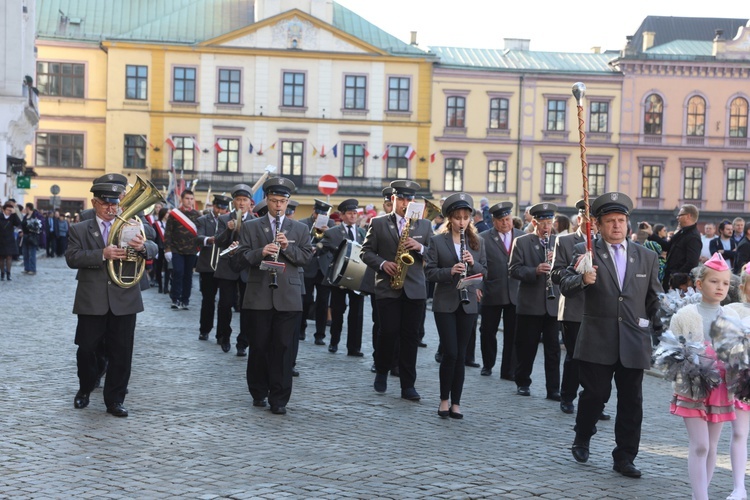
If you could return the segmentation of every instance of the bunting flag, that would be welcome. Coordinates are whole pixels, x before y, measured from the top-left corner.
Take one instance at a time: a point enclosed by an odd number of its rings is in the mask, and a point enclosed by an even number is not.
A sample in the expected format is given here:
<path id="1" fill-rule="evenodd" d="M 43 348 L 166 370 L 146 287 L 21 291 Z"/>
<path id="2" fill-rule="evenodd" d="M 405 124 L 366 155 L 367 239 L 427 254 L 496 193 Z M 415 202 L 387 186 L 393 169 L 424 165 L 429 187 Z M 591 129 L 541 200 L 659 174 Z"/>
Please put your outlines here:
<path id="1" fill-rule="evenodd" d="M 319 156 L 322 158 L 326 158 L 325 148 L 324 144 L 321 148 L 321 150 Z"/>
<path id="2" fill-rule="evenodd" d="M 311 143 L 312 151 L 312 156 L 316 156 L 318 153 L 318 151 L 316 147 Z"/>
<path id="3" fill-rule="evenodd" d="M 270 150 L 274 150 L 276 146 L 276 142 L 274 142 L 269 148 Z"/>
<path id="4" fill-rule="evenodd" d="M 263 151 L 263 144 L 261 141 L 260 146 L 260 147 L 256 154 L 259 156 L 262 156 L 264 152 Z"/>
<path id="5" fill-rule="evenodd" d="M 214 145 L 214 147 L 218 153 L 221 153 L 225 151 L 219 143 L 219 141 L 217 140 Z"/>
<path id="6" fill-rule="evenodd" d="M 200 153 L 202 148 L 201 148 L 197 142 L 197 140 L 193 139 L 193 146 L 195 150 L 199 153 Z"/>
<path id="7" fill-rule="evenodd" d="M 364 149 L 364 154 L 365 158 L 368 158 L 370 155 L 369 151 L 365 148 Z"/>
<path id="8" fill-rule="evenodd" d="M 417 154 L 415 150 L 414 150 L 410 145 L 404 155 L 404 157 L 411 161 L 416 155 Z"/>
<path id="9" fill-rule="evenodd" d="M 252 142 L 249 142 L 249 149 L 248 151 L 251 155 L 253 152 L 254 148 Z"/>
<path id="10" fill-rule="evenodd" d="M 436 153 L 432 153 L 430 156 L 430 163 L 434 163 L 436 159 Z"/>
<path id="11" fill-rule="evenodd" d="M 332 151 L 334 158 L 337 158 L 337 148 L 338 144 L 334 145 L 331 151 Z"/>
<path id="12" fill-rule="evenodd" d="M 168 137 L 165 141 L 165 142 L 173 151 L 177 149 L 175 144 L 172 139 Z"/>
<path id="13" fill-rule="evenodd" d="M 384 161 L 388 159 L 390 146 L 387 146 L 381 157 Z"/>

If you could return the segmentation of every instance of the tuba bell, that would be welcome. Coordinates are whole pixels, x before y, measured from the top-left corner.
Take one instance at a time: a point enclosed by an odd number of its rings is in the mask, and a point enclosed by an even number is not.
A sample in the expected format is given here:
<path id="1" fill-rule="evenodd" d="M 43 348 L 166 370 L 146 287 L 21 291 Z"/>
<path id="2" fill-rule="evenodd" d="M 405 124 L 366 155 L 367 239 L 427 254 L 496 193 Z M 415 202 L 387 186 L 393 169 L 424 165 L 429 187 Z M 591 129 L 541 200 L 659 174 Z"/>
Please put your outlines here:
<path id="1" fill-rule="evenodd" d="M 140 232 L 145 241 L 145 234 L 141 222 L 130 222 L 139 212 L 144 211 L 158 202 L 166 203 L 161 193 L 151 182 L 137 176 L 136 181 L 132 189 L 124 196 L 119 205 L 122 211 L 113 222 L 110 231 L 107 244 L 123 247 L 122 233 L 126 226 L 140 226 Z M 138 284 L 144 273 L 146 265 L 145 259 L 131 248 L 127 247 L 127 257 L 122 260 L 108 260 L 107 265 L 108 274 L 113 283 L 122 288 L 129 288 Z"/>
<path id="2" fill-rule="evenodd" d="M 438 215 L 442 215 L 442 211 L 441 207 L 423 197 L 425 204 L 425 214 L 424 218 L 433 221 Z"/>

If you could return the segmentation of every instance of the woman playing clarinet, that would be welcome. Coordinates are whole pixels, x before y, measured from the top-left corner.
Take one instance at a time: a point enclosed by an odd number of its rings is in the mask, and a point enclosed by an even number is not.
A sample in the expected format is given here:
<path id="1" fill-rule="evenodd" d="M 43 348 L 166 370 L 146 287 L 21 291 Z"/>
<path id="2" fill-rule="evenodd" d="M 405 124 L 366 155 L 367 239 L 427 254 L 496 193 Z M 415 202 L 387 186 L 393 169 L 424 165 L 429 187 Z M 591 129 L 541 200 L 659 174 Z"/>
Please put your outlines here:
<path id="1" fill-rule="evenodd" d="M 447 222 L 437 235 L 432 237 L 425 258 L 425 275 L 428 280 L 436 283 L 432 307 L 443 351 L 443 356 L 440 366 L 440 403 L 437 415 L 444 418 L 462 419 L 463 415 L 460 408 L 460 402 L 464 380 L 464 359 L 473 324 L 478 314 L 478 290 L 457 287 L 461 278 L 486 273 L 486 258 L 483 240 L 478 235 L 472 222 L 473 206 L 472 197 L 464 193 L 457 193 L 447 197 L 441 210 Z"/>

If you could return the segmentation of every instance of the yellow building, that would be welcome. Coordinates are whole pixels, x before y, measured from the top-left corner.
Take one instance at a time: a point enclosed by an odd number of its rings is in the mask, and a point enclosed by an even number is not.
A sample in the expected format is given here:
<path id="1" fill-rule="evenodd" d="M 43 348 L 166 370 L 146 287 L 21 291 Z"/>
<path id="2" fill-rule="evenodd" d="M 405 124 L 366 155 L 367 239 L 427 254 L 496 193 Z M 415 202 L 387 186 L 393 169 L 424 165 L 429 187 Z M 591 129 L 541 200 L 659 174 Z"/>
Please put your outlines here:
<path id="1" fill-rule="evenodd" d="M 427 163 L 403 157 L 409 148 L 420 151 L 429 148 L 433 55 L 398 40 L 342 6 L 323 0 L 205 0 L 140 2 L 142 8 L 119 12 L 113 5 L 95 0 L 40 1 L 38 28 L 38 75 L 42 117 L 36 142 L 26 154 L 38 175 L 30 195 L 44 209 L 48 203 L 50 185 L 58 184 L 65 211 L 87 207 L 91 179 L 105 172 L 121 172 L 131 179 L 138 175 L 151 180 L 161 189 L 168 186 L 170 169 L 189 186 L 195 185 L 199 202 L 205 202 L 208 193 L 228 192 L 234 183 L 254 184 L 270 164 L 298 185 L 297 198 L 305 205 L 322 196 L 316 186 L 322 174 L 334 174 L 340 183 L 331 203 L 352 197 L 379 207 L 381 188 L 396 178 L 418 179 L 426 196 L 430 196 Z"/>

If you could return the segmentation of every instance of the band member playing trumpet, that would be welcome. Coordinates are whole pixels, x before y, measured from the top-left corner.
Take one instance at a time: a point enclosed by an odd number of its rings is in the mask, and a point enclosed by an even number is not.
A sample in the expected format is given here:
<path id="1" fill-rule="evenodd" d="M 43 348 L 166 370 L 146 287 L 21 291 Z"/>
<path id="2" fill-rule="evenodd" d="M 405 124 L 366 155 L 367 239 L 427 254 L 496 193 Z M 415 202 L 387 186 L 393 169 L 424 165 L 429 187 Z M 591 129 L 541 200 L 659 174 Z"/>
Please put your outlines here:
<path id="1" fill-rule="evenodd" d="M 518 395 L 530 396 L 531 376 L 541 334 L 544 347 L 544 361 L 547 399 L 560 402 L 560 352 L 557 316 L 559 294 L 556 286 L 551 283 L 550 276 L 555 236 L 551 234 L 554 216 L 557 206 L 551 203 L 541 203 L 531 207 L 530 211 L 534 232 L 517 238 L 512 248 L 509 269 L 510 277 L 520 281 L 518 295 L 516 331 L 516 351 L 518 363 L 515 374 Z"/>
<path id="2" fill-rule="evenodd" d="M 144 309 L 139 286 L 122 287 L 115 283 L 108 271 L 109 260 L 123 261 L 128 255 L 128 249 L 118 244 L 109 244 L 110 229 L 117 216 L 120 194 L 124 192 L 124 186 L 113 183 L 101 183 L 92 185 L 93 200 L 95 218 L 72 225 L 69 234 L 69 245 L 65 254 L 67 265 L 77 270 L 77 287 L 73 311 L 78 317 L 75 342 L 78 346 L 77 357 L 79 389 L 74 398 L 74 407 L 80 409 L 88 407 L 90 394 L 95 387 L 100 370 L 96 351 L 103 338 L 108 361 L 103 396 L 108 413 L 120 417 L 128 417 L 128 411 L 123 405 L 130 376 L 136 315 Z M 142 259 L 150 259 L 156 255 L 157 247 L 153 242 L 147 242 L 140 233 L 126 243 Z M 122 265 L 131 266 L 135 265 L 128 262 Z"/>
<path id="3" fill-rule="evenodd" d="M 387 390 L 387 374 L 392 365 L 395 343 L 399 342 L 399 370 L 402 398 L 413 401 L 420 401 L 420 396 L 414 386 L 416 379 L 416 364 L 420 325 L 423 320 L 423 310 L 426 299 L 425 277 L 423 267 L 423 256 L 432 232 L 430 220 L 407 218 L 406 209 L 420 187 L 418 183 L 406 180 L 397 180 L 390 183 L 393 190 L 392 200 L 394 208 L 393 213 L 373 218 L 363 245 L 362 261 L 376 271 L 375 292 L 380 329 L 376 354 L 376 373 L 374 388 L 376 392 L 383 393 Z"/>
<path id="4" fill-rule="evenodd" d="M 199 328 L 199 340 L 207 340 L 214 324 L 215 304 L 218 287 L 218 282 L 214 275 L 217 268 L 219 253 L 219 247 L 213 243 L 218 230 L 219 216 L 224 214 L 228 211 L 230 199 L 222 195 L 214 195 L 211 211 L 197 219 L 196 223 L 198 243 L 201 248 L 195 269 L 200 274 L 200 289 L 202 297 Z"/>
<path id="5" fill-rule="evenodd" d="M 218 283 L 219 293 L 219 299 L 217 321 L 217 342 L 224 352 L 229 352 L 231 348 L 230 338 L 232 333 L 231 322 L 235 304 L 241 305 L 246 291 L 247 271 L 239 272 L 232 270 L 229 264 L 230 256 L 226 254 L 220 257 L 214 275 Z M 219 216 L 217 234 L 215 243 L 218 248 L 223 251 L 232 246 L 236 247 L 239 243 L 240 231 L 240 225 L 254 218 L 251 210 L 252 204 L 252 188 L 245 184 L 238 184 L 232 187 L 232 199 L 234 207 L 234 211 Z M 247 352 L 249 331 L 245 330 L 248 324 L 242 320 L 242 315 L 248 312 L 240 310 L 240 332 L 236 340 L 237 356 L 245 356 Z"/>
<path id="6" fill-rule="evenodd" d="M 342 332 L 344 314 L 347 308 L 347 296 L 349 304 L 349 312 L 347 322 L 347 355 L 358 357 L 364 356 L 361 351 L 364 297 L 355 291 L 332 286 L 330 294 L 330 300 L 332 321 L 331 323 L 329 352 L 336 353 Z M 361 244 L 365 237 L 365 231 L 356 225 L 358 214 L 358 199 L 346 199 L 337 206 L 343 220 L 340 225 L 325 231 L 319 245 L 318 256 L 321 269 L 328 270 L 341 243 L 346 239 Z"/>
<path id="7" fill-rule="evenodd" d="M 473 199 L 466 193 L 457 193 L 448 197 L 442 207 L 442 212 L 448 223 L 431 239 L 425 257 L 425 274 L 428 280 L 436 283 L 432 307 L 443 353 L 440 368 L 440 402 L 438 413 L 440 417 L 462 418 L 460 403 L 464 380 L 466 350 L 478 312 L 477 293 L 473 288 L 456 289 L 459 280 L 469 275 L 486 274 L 486 258 L 483 238 L 479 237 L 472 222 Z"/>
<path id="8" fill-rule="evenodd" d="M 313 257 L 309 230 L 305 225 L 286 217 L 285 213 L 290 195 L 295 189 L 294 183 L 286 178 L 276 177 L 267 180 L 263 185 L 268 209 L 267 216 L 257 218 L 243 224 L 240 234 L 240 245 L 232 259 L 233 267 L 248 270 L 248 282 L 242 307 L 248 313 L 241 320 L 252 324 L 247 370 L 247 384 L 253 400 L 253 406 L 265 407 L 267 397 L 273 414 L 284 414 L 292 392 L 293 339 L 302 309 L 300 269 Z M 274 261 L 270 268 L 276 271 L 266 270 L 270 261 Z"/>

